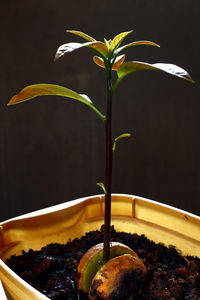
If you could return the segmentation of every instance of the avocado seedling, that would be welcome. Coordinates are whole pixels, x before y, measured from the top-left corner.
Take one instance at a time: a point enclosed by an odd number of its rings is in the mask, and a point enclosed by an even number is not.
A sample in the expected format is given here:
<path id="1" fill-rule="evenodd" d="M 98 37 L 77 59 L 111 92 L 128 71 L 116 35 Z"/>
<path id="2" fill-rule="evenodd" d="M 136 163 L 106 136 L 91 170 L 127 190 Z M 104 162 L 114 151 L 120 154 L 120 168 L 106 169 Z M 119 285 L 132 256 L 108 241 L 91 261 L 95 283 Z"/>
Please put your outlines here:
<path id="1" fill-rule="evenodd" d="M 68 32 L 84 39 L 84 43 L 73 42 L 61 45 L 56 52 L 55 60 L 59 59 L 73 51 L 83 48 L 87 48 L 96 54 L 93 58 L 94 63 L 105 69 L 107 83 L 106 110 L 105 114 L 99 111 L 87 95 L 80 94 L 65 87 L 51 84 L 36 84 L 28 86 L 23 89 L 11 99 L 8 105 L 16 104 L 33 98 L 37 96 L 50 95 L 56 95 L 74 99 L 83 103 L 90 107 L 101 119 L 105 127 L 106 158 L 105 171 L 105 178 L 104 182 L 97 183 L 103 190 L 105 194 L 105 216 L 104 223 L 105 227 L 103 244 L 97 245 L 82 257 L 78 270 L 78 284 L 79 290 L 89 295 L 90 299 L 112 299 L 112 294 L 118 295 L 125 278 L 134 274 L 144 282 L 146 271 L 145 267 L 134 252 L 124 245 L 119 244 L 115 245 L 110 243 L 111 206 L 112 174 L 112 164 L 113 152 L 115 151 L 117 142 L 122 138 L 129 137 L 130 133 L 124 133 L 114 139 L 112 135 L 112 105 L 114 92 L 123 78 L 132 73 L 144 70 L 159 70 L 189 81 L 193 82 L 189 74 L 183 69 L 173 64 L 163 63 L 156 63 L 152 64 L 136 61 L 125 61 L 125 56 L 124 52 L 129 48 L 143 45 L 148 46 L 159 47 L 159 45 L 153 42 L 144 40 L 140 41 L 135 41 L 122 46 L 121 45 L 123 41 L 133 31 L 124 32 L 120 33 L 111 40 L 104 39 L 104 42 L 98 41 L 92 37 L 82 32 L 73 30 L 68 30 Z M 114 71 L 117 76 L 113 77 Z"/>

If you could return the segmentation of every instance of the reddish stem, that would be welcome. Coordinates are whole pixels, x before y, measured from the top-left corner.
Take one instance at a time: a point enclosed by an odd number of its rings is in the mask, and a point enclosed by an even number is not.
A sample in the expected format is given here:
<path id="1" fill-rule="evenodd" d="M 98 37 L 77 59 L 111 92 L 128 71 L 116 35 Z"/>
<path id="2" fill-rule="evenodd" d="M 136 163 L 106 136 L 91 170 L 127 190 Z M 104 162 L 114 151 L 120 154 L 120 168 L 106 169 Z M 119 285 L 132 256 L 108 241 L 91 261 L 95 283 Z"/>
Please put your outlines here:
<path id="1" fill-rule="evenodd" d="M 104 233 L 104 238 L 103 259 L 104 263 L 105 263 L 109 260 L 110 252 L 110 236 L 111 214 L 111 197 L 112 175 L 112 97 L 111 86 L 112 88 L 111 81 L 111 72 L 108 72 L 108 82 L 107 103 L 107 109 L 105 126 L 106 146 L 106 158 L 105 179 L 105 187 L 106 191 L 105 198 L 105 211 L 104 226 L 105 224 Z"/>

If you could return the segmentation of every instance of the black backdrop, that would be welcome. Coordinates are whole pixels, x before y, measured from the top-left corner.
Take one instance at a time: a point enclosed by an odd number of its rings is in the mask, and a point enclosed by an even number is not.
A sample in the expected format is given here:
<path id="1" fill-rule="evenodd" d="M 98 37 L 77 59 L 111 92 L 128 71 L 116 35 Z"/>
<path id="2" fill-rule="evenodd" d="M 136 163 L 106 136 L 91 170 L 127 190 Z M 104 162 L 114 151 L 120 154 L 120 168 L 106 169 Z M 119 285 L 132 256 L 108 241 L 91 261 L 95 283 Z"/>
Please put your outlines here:
<path id="1" fill-rule="evenodd" d="M 127 59 L 139 60 L 149 62 L 171 62 L 187 69 L 197 84 L 192 84 L 163 73 L 155 72 L 139 72 L 124 79 L 119 86 L 115 95 L 113 113 L 114 136 L 131 131 L 132 137 L 120 142 L 114 157 L 113 192 L 135 194 L 178 207 L 200 215 L 199 185 L 200 181 L 200 150 L 199 133 L 200 121 L 199 76 L 200 25 L 199 14 L 200 4 L 199 0 L 127 0 L 121 1 L 93 0 L 81 1 L 47 0 L 21 1 L 8 0 L 1 3 L 0 21 L 1 41 L 0 100 L 0 221 L 17 215 L 84 196 L 101 193 L 95 182 L 104 181 L 104 130 L 102 122 L 88 106 L 60 97 L 45 97 L 8 108 L 6 104 L 10 98 L 26 85 L 36 83 L 56 83 L 86 94 L 92 99 L 100 110 L 105 111 L 105 73 L 92 62 L 92 55 L 86 48 L 76 52 L 54 63 L 53 59 L 57 48 L 62 43 L 82 40 L 65 32 L 67 28 L 81 30 L 98 39 L 110 38 L 122 31 L 135 30 L 126 41 L 146 39 L 159 43 L 162 48 L 144 47 L 131 48 L 127 53 Z"/>

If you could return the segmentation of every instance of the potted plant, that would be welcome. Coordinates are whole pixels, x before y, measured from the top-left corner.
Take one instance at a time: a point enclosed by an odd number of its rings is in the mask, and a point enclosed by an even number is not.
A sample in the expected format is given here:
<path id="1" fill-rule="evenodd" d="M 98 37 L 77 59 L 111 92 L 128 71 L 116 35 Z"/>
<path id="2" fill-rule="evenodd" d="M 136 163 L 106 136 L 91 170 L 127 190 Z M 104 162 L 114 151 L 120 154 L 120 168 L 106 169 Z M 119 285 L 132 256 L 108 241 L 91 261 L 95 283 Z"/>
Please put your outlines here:
<path id="1" fill-rule="evenodd" d="M 105 126 L 106 154 L 105 179 L 105 183 L 97 183 L 103 190 L 104 194 L 96 197 L 78 200 L 72 203 L 55 207 L 45 211 L 17 219 L 11 220 L 11 224 L 6 222 L 2 224 L 2 258 L 6 258 L 10 255 L 22 249 L 28 250 L 28 247 L 34 247 L 28 243 L 22 245 L 15 237 L 14 240 L 10 238 L 10 228 L 19 236 L 20 228 L 24 227 L 23 232 L 24 236 L 22 240 L 26 239 L 28 234 L 32 231 L 32 224 L 36 225 L 40 219 L 45 229 L 45 235 L 46 243 L 51 242 L 59 242 L 59 238 L 54 239 L 57 231 L 52 233 L 53 239 L 47 238 L 46 230 L 52 231 L 52 226 L 55 227 L 55 223 L 49 228 L 46 216 L 52 216 L 59 225 L 58 233 L 62 232 L 62 228 L 70 231 L 70 238 L 81 236 L 80 231 L 80 224 L 87 224 L 87 231 L 99 228 L 99 217 L 102 224 L 102 217 L 104 217 L 103 243 L 96 245 L 92 248 L 82 257 L 78 269 L 78 287 L 81 295 L 88 294 L 90 299 L 122 299 L 120 295 L 116 296 L 119 291 L 122 282 L 116 282 L 116 278 L 119 278 L 119 274 L 123 273 L 123 280 L 129 276 L 135 276 L 140 274 L 140 278 L 143 284 L 147 275 L 146 268 L 142 261 L 138 257 L 130 248 L 118 243 L 116 244 L 111 243 L 111 214 L 113 217 L 121 215 L 120 221 L 115 220 L 115 224 L 127 231 L 124 227 L 123 222 L 124 215 L 129 219 L 130 217 L 144 222 L 158 224 L 160 227 L 160 233 L 165 232 L 165 242 L 171 240 L 172 235 L 174 244 L 178 247 L 181 243 L 181 250 L 192 255 L 199 255 L 197 244 L 199 243 L 196 233 L 196 223 L 199 228 L 199 218 L 181 211 L 175 210 L 164 205 L 158 206 L 156 214 L 159 221 L 166 218 L 164 225 L 161 226 L 155 220 L 152 222 L 153 211 L 156 204 L 153 202 L 145 199 L 124 195 L 115 195 L 111 196 L 112 174 L 112 157 L 118 142 L 121 138 L 129 137 L 130 133 L 124 133 L 113 139 L 112 132 L 112 104 L 113 96 L 118 85 L 123 78 L 132 73 L 142 70 L 157 70 L 166 72 L 192 82 L 190 75 L 183 69 L 175 65 L 159 63 L 151 64 L 135 61 L 125 61 L 125 56 L 124 51 L 131 47 L 143 45 L 159 47 L 156 43 L 148 41 L 141 41 L 133 42 L 123 46 L 121 44 L 127 35 L 129 35 L 132 31 L 120 33 L 111 40 L 98 41 L 83 32 L 71 30 L 69 32 L 78 36 L 86 40 L 86 43 L 68 43 L 59 47 L 55 56 L 55 60 L 71 52 L 84 47 L 93 51 L 97 56 L 93 57 L 94 62 L 99 66 L 105 69 L 107 81 L 107 108 L 106 115 L 102 114 L 87 96 L 57 85 L 47 84 L 37 84 L 25 87 L 20 93 L 16 95 L 10 100 L 9 105 L 19 103 L 33 98 L 37 96 L 50 95 L 57 95 L 72 98 L 85 104 L 91 108 L 101 119 Z M 193 242 L 188 242 L 189 250 L 185 245 L 185 233 L 180 239 L 181 228 L 184 224 L 183 219 L 187 219 L 186 232 L 192 228 L 193 234 Z M 147 233 L 142 231 L 135 227 L 127 230 L 132 232 Z M 157 241 L 154 235 L 155 227 L 153 226 L 152 234 L 151 238 L 157 242 L 161 241 L 160 236 Z M 87 217 L 81 219 L 83 211 L 88 213 Z M 176 223 L 176 234 L 171 234 Z M 174 222 L 174 215 L 177 215 L 178 223 Z M 114 275 L 110 277 L 113 272 L 113 268 L 118 271 Z M 8 291 L 12 294 L 12 292 L 6 284 L 6 279 L 4 283 L 7 287 Z M 115 209 L 120 207 L 122 211 L 114 212 Z M 35 299 L 39 299 L 43 296 L 37 294 Z M 105 272 L 109 275 L 107 280 L 105 280 Z M 117 78 L 113 78 L 114 71 L 117 75 Z M 125 202 L 127 207 L 122 209 Z M 107 283 L 113 282 L 112 287 Z M 173 225 L 169 224 L 173 218 Z M 70 218 L 66 220 L 67 213 Z M 188 220 L 192 223 L 188 226 Z M 70 230 L 73 223 L 73 231 Z M 117 292 L 113 286 L 117 286 Z M 189 232 L 187 235 L 189 241 Z M 36 245 L 41 244 L 41 241 Z M 78 223 L 78 230 L 76 226 Z M 168 216 L 171 215 L 172 219 Z"/>

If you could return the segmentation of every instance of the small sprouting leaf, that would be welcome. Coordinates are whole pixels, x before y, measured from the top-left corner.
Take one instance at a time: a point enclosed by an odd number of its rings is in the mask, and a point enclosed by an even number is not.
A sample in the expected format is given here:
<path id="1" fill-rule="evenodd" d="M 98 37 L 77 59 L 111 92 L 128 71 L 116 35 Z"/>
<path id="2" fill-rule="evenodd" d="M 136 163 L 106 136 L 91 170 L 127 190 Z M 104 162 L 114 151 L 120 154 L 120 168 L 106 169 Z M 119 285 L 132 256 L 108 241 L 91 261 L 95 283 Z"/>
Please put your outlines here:
<path id="1" fill-rule="evenodd" d="M 107 41 L 104 37 L 104 41 L 108 48 L 110 47 L 110 41 Z"/>
<path id="2" fill-rule="evenodd" d="M 114 53 L 118 55 L 122 52 L 129 48 L 134 46 L 145 45 L 151 46 L 160 47 L 159 45 L 153 42 L 144 40 L 145 41 L 136 41 L 123 46 L 117 49 L 116 49 Z"/>
<path id="3" fill-rule="evenodd" d="M 107 191 L 106 191 L 104 183 L 100 182 L 98 182 L 97 185 L 101 187 L 104 192 L 105 195 L 107 195 Z"/>
<path id="4" fill-rule="evenodd" d="M 119 66 L 124 62 L 125 56 L 126 55 L 120 55 L 122 56 L 118 56 L 115 61 L 114 65 L 112 66 L 112 70 L 115 70 L 116 71 Z M 104 62 L 102 58 L 97 56 L 94 56 L 93 59 L 94 62 L 99 66 L 103 68 L 105 68 L 105 66 Z"/>
<path id="5" fill-rule="evenodd" d="M 116 71 L 120 65 L 124 62 L 125 58 L 125 55 L 122 55 L 118 56 L 115 60 L 115 62 L 113 66 L 112 65 L 112 70 L 115 70 Z"/>
<path id="6" fill-rule="evenodd" d="M 77 93 L 67 88 L 58 85 L 48 84 L 35 84 L 26 87 L 20 91 L 20 93 L 12 97 L 8 104 L 9 105 L 11 105 L 23 102 L 29 100 L 38 96 L 51 95 L 59 96 L 63 96 L 68 98 L 72 98 L 79 101 L 84 103 L 94 110 L 101 118 L 104 122 L 105 118 L 99 111 L 92 103 L 88 96 Z"/>
<path id="7" fill-rule="evenodd" d="M 75 50 L 85 47 L 89 48 L 95 52 L 97 54 L 104 58 L 106 58 L 108 54 L 108 48 L 106 44 L 98 41 L 94 41 L 96 42 L 78 43 L 69 43 L 61 45 L 58 49 L 56 53 L 55 60 L 56 60 L 65 55 Z"/>
<path id="8" fill-rule="evenodd" d="M 117 143 L 121 138 L 129 137 L 132 135 L 129 133 L 125 133 L 123 134 L 122 134 L 116 138 L 114 139 L 113 148 L 112 147 L 113 153 L 115 151 Z"/>
<path id="9" fill-rule="evenodd" d="M 119 47 L 119 46 L 126 36 L 132 32 L 132 30 L 128 32 L 123 32 L 114 37 L 110 45 L 110 50 L 113 52 L 115 49 Z"/>
<path id="10" fill-rule="evenodd" d="M 157 70 L 162 71 L 181 78 L 191 82 L 194 82 L 191 77 L 186 70 L 183 69 L 173 64 L 161 63 L 150 64 L 142 62 L 132 61 L 128 62 L 126 62 L 120 65 L 117 71 L 118 78 L 114 84 L 112 88 L 112 91 L 114 91 L 116 87 L 123 78 L 129 74 L 130 74 L 137 71 L 146 70 Z"/>
<path id="11" fill-rule="evenodd" d="M 80 31 L 71 30 L 67 30 L 67 32 L 68 32 L 81 37 L 90 42 L 94 42 L 95 40 L 95 39 L 88 35 Z"/>
<path id="12" fill-rule="evenodd" d="M 93 59 L 94 62 L 99 66 L 103 68 L 105 68 L 105 66 L 104 62 L 102 58 L 97 56 L 94 56 Z"/>

